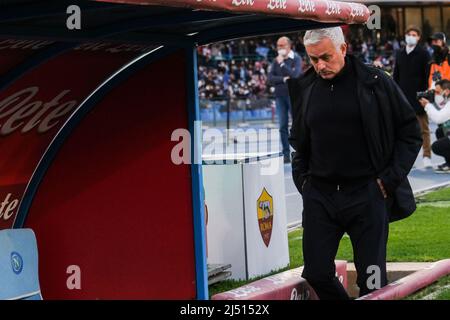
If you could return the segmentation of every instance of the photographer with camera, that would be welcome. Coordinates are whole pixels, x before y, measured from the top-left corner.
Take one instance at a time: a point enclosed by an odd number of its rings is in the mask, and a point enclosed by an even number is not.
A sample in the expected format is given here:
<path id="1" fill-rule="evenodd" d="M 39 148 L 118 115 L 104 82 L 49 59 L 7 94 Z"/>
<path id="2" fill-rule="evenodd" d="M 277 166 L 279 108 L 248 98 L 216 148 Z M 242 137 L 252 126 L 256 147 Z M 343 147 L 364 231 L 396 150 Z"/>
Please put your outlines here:
<path id="1" fill-rule="evenodd" d="M 422 106 L 431 120 L 441 126 L 436 133 L 438 140 L 432 144 L 432 151 L 436 154 L 445 158 L 445 162 L 437 167 L 436 172 L 441 173 L 450 173 L 450 80 L 440 80 L 435 83 L 435 90 L 431 90 L 426 92 L 418 93 L 419 102 Z M 434 104 L 433 104 L 429 101 L 434 101 Z"/>

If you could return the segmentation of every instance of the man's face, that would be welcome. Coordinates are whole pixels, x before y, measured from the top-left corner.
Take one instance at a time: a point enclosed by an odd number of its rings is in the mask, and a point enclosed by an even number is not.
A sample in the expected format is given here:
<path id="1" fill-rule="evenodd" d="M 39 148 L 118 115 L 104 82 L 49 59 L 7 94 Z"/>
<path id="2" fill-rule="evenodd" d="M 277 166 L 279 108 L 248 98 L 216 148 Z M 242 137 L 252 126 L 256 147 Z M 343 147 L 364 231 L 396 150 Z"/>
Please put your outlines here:
<path id="1" fill-rule="evenodd" d="M 316 72 L 324 79 L 329 80 L 333 78 L 341 71 L 345 64 L 345 57 L 347 48 L 347 44 L 342 44 L 338 50 L 329 38 L 324 38 L 324 39 L 315 44 L 306 46 L 306 50 L 311 60 L 311 62 Z"/>
<path id="2" fill-rule="evenodd" d="M 277 49 L 278 51 L 283 49 L 286 50 L 287 55 L 290 52 L 291 48 L 291 47 L 288 40 L 284 38 L 280 38 L 277 42 Z"/>
<path id="3" fill-rule="evenodd" d="M 406 32 L 406 36 L 408 36 L 413 37 L 417 39 L 417 43 L 419 42 L 420 38 L 419 33 L 418 35 L 417 31 L 411 30 L 407 33 Z"/>
<path id="4" fill-rule="evenodd" d="M 447 90 L 443 90 L 443 89 L 440 85 L 436 85 L 435 88 L 435 94 L 437 95 L 441 95 L 445 97 L 448 97 L 450 93 L 448 89 Z"/>
<path id="5" fill-rule="evenodd" d="M 431 42 L 431 44 L 432 46 L 437 45 L 435 46 L 443 47 L 444 45 L 442 40 L 438 39 L 434 39 Z"/>

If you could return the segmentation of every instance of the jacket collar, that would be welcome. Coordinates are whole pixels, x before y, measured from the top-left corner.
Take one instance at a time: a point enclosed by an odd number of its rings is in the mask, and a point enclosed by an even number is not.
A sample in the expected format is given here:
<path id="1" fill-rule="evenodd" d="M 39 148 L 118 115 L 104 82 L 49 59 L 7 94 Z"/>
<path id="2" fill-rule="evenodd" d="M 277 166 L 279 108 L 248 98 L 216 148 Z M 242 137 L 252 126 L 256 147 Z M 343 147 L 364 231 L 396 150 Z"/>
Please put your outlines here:
<path id="1" fill-rule="evenodd" d="M 383 71 L 371 66 L 367 65 L 366 65 L 358 59 L 356 57 L 349 55 L 350 60 L 353 64 L 357 79 L 358 83 L 362 83 L 364 85 L 368 86 L 372 86 L 376 84 L 376 83 L 380 81 L 381 74 Z"/>
<path id="2" fill-rule="evenodd" d="M 289 60 L 290 59 L 294 59 L 295 58 L 295 54 L 293 50 L 291 49 L 288 55 Z"/>
<path id="3" fill-rule="evenodd" d="M 407 46 L 404 47 L 401 51 L 404 55 L 410 55 L 416 53 L 417 53 L 419 46 L 419 44 L 417 44 L 417 46 L 416 44 L 412 50 L 411 50 L 409 54 L 407 52 Z"/>
<path id="4" fill-rule="evenodd" d="M 358 83 L 361 83 L 367 86 L 371 86 L 377 83 L 380 79 L 380 73 L 384 71 L 382 71 L 370 66 L 364 64 L 358 59 L 352 55 L 348 55 L 348 61 L 353 64 L 354 71 L 356 75 Z M 305 88 L 312 84 L 318 76 L 313 67 L 310 67 L 298 80 L 298 84 L 303 88 Z"/>

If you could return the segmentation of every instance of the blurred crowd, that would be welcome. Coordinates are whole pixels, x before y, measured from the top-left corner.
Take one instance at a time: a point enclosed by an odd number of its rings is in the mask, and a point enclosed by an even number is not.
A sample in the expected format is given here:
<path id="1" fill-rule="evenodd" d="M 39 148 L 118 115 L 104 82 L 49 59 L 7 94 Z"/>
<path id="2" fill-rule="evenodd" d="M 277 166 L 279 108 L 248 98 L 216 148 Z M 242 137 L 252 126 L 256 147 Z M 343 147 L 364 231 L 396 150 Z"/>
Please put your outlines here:
<path id="1" fill-rule="evenodd" d="M 199 47 L 198 51 L 199 63 L 199 93 L 201 99 L 222 99 L 226 98 L 249 99 L 253 100 L 269 96 L 274 93 L 268 82 L 269 65 L 277 54 L 276 43 L 277 37 L 266 37 L 264 38 L 258 38 L 220 43 L 207 46 Z M 295 51 L 299 53 L 303 59 L 306 59 L 305 51 L 299 40 L 295 42 Z M 307 62 L 302 65 L 307 66 Z"/>
<path id="2" fill-rule="evenodd" d="M 199 66 L 199 93 L 201 99 L 214 100 L 220 100 L 228 98 L 242 100 L 254 100 L 271 97 L 274 90 L 268 83 L 268 76 L 270 64 L 277 55 L 276 42 L 279 36 L 273 36 L 232 41 L 204 46 L 198 48 Z M 348 52 L 358 57 L 366 63 L 374 64 L 391 74 L 393 70 L 395 53 L 405 46 L 403 38 L 391 39 L 380 45 L 370 37 L 348 39 Z M 293 43 L 293 49 L 303 58 L 302 69 L 307 69 L 310 65 L 302 40 L 302 34 L 289 35 Z M 425 48 L 431 52 L 431 48 L 425 43 Z"/>

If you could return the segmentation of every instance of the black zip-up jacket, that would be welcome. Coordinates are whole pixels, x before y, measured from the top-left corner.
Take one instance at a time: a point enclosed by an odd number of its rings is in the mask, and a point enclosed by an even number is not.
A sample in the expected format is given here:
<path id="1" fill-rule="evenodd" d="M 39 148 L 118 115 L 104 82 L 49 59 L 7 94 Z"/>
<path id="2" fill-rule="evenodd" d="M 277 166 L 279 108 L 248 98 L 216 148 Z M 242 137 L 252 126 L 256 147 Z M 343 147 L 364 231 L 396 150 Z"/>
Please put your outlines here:
<path id="1" fill-rule="evenodd" d="M 388 194 L 387 202 L 391 221 L 400 220 L 412 214 L 416 208 L 414 196 L 407 177 L 416 159 L 422 144 L 420 128 L 414 110 L 401 90 L 391 77 L 381 70 L 365 65 L 354 57 L 349 55 L 349 60 L 353 65 L 357 79 L 357 92 L 365 136 L 368 146 L 371 161 Z M 305 124 L 305 114 L 307 109 L 312 87 L 318 76 L 312 67 L 303 76 L 297 79 L 288 80 L 288 85 L 294 119 L 290 134 L 289 141 L 294 150 L 292 164 L 292 172 L 295 185 L 300 193 L 309 174 L 309 133 Z"/>

